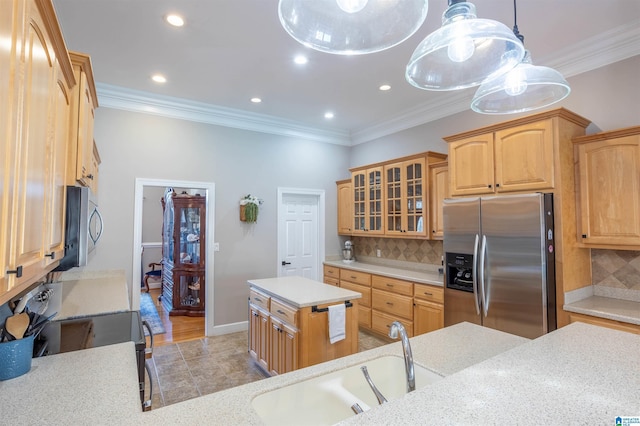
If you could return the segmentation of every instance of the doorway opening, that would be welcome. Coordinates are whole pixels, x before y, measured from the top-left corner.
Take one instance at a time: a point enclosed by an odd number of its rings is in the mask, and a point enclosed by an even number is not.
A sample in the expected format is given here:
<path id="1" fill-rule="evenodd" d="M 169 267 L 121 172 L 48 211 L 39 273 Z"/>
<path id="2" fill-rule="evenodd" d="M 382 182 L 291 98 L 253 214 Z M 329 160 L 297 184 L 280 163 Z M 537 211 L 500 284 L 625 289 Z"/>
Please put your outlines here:
<path id="1" fill-rule="evenodd" d="M 148 250 L 162 241 L 148 243 L 143 246 L 143 240 L 142 236 L 144 213 L 144 201 L 145 189 L 150 190 L 154 188 L 188 188 L 197 191 L 206 197 L 206 227 L 205 292 L 204 296 L 205 302 L 204 335 L 208 336 L 214 329 L 214 263 L 213 258 L 214 254 L 213 247 L 214 236 L 215 184 L 211 182 L 202 182 L 154 179 L 136 178 L 135 184 L 133 248 L 134 247 L 132 271 L 134 280 L 142 279 L 143 273 L 142 256 L 143 248 Z M 132 309 L 139 309 L 140 303 L 140 283 L 134 283 L 131 287 L 132 291 L 131 295 Z M 161 227 L 158 232 L 159 237 L 162 231 Z"/>

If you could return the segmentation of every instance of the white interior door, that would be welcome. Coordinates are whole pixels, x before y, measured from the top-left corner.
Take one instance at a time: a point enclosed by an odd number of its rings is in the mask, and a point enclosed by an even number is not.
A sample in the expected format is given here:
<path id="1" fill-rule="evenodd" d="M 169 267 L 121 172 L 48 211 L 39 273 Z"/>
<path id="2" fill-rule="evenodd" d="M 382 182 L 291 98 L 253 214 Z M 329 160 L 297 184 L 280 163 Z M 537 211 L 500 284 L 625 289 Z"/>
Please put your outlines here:
<path id="1" fill-rule="evenodd" d="M 302 190 L 287 192 L 283 190 L 279 203 L 278 232 L 278 253 L 279 271 L 278 276 L 300 276 L 319 281 L 319 271 L 324 252 L 321 242 L 322 229 L 321 211 L 324 211 L 319 194 L 315 193 L 306 193 Z"/>

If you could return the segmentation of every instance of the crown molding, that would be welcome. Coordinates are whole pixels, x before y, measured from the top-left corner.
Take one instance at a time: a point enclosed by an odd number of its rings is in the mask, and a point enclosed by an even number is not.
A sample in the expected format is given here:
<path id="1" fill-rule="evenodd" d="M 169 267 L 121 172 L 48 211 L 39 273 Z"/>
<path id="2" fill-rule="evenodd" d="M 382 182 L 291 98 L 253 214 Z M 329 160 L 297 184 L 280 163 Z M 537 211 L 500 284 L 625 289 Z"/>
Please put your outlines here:
<path id="1" fill-rule="evenodd" d="M 436 120 L 468 109 L 474 90 L 467 90 L 459 92 L 449 92 L 435 100 L 404 110 L 378 123 L 350 132 L 346 130 L 330 130 L 306 126 L 298 122 L 265 115 L 177 98 L 169 97 L 98 83 L 96 86 L 101 106 L 229 127 L 320 142 L 349 146 L 357 145 Z M 636 20 L 585 40 L 568 48 L 556 51 L 552 56 L 537 58 L 532 51 L 534 65 L 549 66 L 559 71 L 566 78 L 596 69 L 640 54 L 640 20 Z"/>
<path id="2" fill-rule="evenodd" d="M 584 40 L 570 47 L 555 52 L 553 57 L 535 58 L 535 52 L 532 53 L 534 65 L 543 65 L 551 67 L 562 73 L 565 78 L 593 70 L 640 54 L 640 20 L 636 20 L 627 24 Z M 449 96 L 414 107 L 401 112 L 385 121 L 352 132 L 351 139 L 354 146 L 442 118 L 457 113 L 468 110 L 475 89 L 458 92 L 450 92 Z"/>
<path id="3" fill-rule="evenodd" d="M 329 130 L 305 126 L 300 123 L 271 116 L 234 109 L 178 98 L 153 94 L 146 92 L 100 83 L 95 83 L 101 107 L 123 110 L 210 124 L 233 128 L 333 144 L 351 146 L 349 131 Z"/>

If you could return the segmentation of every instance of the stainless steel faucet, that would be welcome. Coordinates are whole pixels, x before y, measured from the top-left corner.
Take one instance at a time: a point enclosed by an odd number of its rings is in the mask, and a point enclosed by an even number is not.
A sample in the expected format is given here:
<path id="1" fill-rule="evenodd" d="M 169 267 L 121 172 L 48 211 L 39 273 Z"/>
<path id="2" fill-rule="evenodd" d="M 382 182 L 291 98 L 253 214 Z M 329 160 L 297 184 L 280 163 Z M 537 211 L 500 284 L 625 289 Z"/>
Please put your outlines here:
<path id="1" fill-rule="evenodd" d="M 415 375 L 413 358 L 410 344 L 408 336 L 404 327 L 400 322 L 394 321 L 391 325 L 389 331 L 389 337 L 393 339 L 398 339 L 398 332 L 400 333 L 403 349 L 405 365 L 407 385 L 407 392 L 415 391 Z"/>

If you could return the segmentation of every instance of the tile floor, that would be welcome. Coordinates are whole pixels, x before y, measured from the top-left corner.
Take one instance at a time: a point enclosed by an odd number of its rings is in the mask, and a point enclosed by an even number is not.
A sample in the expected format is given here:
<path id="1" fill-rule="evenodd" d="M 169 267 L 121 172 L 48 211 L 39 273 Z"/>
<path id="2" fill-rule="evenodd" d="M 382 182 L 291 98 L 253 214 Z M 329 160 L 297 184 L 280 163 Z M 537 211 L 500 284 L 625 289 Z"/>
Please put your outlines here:
<path id="1" fill-rule="evenodd" d="M 165 345 L 154 348 L 153 360 L 148 360 L 153 376 L 153 394 L 152 407 L 157 408 L 269 377 L 248 357 L 247 331 L 220 336 L 208 337 L 196 340 Z M 382 339 L 361 331 L 359 335 L 359 350 L 364 351 L 389 343 Z"/>

